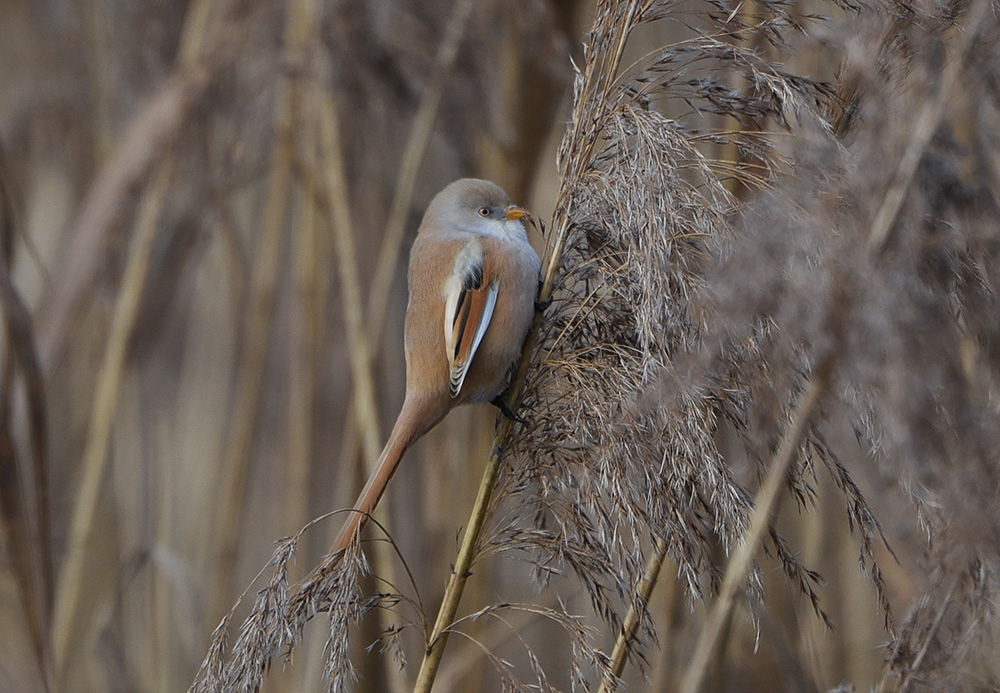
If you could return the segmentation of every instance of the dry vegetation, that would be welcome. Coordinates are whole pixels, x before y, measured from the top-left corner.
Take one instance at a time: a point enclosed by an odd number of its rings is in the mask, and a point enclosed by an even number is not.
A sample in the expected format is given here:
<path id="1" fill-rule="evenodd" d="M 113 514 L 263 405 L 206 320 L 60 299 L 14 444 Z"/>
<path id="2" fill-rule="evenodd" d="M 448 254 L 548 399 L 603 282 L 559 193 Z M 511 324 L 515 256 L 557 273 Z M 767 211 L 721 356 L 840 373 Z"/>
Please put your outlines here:
<path id="1" fill-rule="evenodd" d="M 1000 690 L 1000 633 L 995 607 L 1000 565 L 1000 30 L 993 0 L 930 2 L 823 0 L 446 1 L 194 0 L 179 2 L 0 0 L 0 304 L 4 337 L 0 421 L 0 691 L 302 691 L 659 690 L 930 691 Z M 323 551 L 375 457 L 402 396 L 403 258 L 425 202 L 448 181 L 467 174 L 494 179 L 533 210 L 544 260 L 543 303 L 510 390 L 528 424 L 493 419 L 493 411 L 458 410 L 409 454 L 365 540 L 340 557 Z"/>

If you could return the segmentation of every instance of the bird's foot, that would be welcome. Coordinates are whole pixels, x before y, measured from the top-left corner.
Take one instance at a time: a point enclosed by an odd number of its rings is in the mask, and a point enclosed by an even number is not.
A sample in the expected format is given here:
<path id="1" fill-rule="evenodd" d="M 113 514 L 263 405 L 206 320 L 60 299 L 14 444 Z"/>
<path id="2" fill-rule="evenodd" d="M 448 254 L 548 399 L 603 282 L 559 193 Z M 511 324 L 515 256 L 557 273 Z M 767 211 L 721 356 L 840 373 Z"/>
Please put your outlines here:
<path id="1" fill-rule="evenodd" d="M 490 402 L 500 410 L 502 414 L 513 421 L 526 425 L 528 422 L 524 419 L 518 416 L 510 407 L 506 401 L 502 396 L 498 395 Z"/>
<path id="2" fill-rule="evenodd" d="M 550 294 L 550 297 L 543 301 L 539 298 L 536 298 L 534 305 L 536 312 L 543 312 L 551 306 L 553 299 Z M 538 291 L 537 296 L 540 296 L 544 283 L 540 280 L 538 283 Z"/>

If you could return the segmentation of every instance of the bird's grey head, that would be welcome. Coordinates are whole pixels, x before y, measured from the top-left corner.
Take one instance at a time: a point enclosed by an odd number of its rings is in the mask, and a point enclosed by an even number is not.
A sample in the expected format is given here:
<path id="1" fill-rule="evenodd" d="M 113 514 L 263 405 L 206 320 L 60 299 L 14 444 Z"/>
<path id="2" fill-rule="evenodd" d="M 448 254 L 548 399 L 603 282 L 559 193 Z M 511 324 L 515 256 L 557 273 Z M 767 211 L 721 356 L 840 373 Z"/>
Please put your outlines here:
<path id="1" fill-rule="evenodd" d="M 446 187 L 435 197 L 428 208 L 427 217 L 433 216 L 441 227 L 477 233 L 513 237 L 525 237 L 525 229 L 522 220 L 528 214 L 524 209 L 513 204 L 506 192 L 492 182 L 470 178 L 457 180 Z"/>

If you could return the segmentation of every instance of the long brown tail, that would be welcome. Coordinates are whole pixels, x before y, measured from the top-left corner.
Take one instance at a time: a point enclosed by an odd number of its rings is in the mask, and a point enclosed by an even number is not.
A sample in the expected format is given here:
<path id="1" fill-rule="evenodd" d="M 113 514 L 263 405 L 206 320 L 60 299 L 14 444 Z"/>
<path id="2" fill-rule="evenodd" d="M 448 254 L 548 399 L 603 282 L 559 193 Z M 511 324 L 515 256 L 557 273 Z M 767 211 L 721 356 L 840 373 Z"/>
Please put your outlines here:
<path id="1" fill-rule="evenodd" d="M 379 502 L 403 455 L 414 442 L 442 419 L 448 409 L 438 406 L 434 401 L 412 399 L 408 397 L 404 403 L 374 470 L 368 479 L 355 504 L 330 550 L 331 555 L 339 553 L 348 547 L 355 536 L 364 528 Z"/>

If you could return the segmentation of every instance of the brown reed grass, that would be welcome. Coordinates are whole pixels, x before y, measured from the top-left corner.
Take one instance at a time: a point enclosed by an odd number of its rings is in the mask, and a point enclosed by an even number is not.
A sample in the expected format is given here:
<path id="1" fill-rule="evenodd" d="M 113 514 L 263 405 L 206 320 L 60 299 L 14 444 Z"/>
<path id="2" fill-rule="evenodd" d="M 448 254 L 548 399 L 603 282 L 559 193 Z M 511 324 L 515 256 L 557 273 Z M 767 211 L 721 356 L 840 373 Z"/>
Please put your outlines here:
<path id="1" fill-rule="evenodd" d="M 0 643 L 0 690 L 196 690 L 470 690 L 991 690 L 1000 686 L 994 601 L 998 569 L 997 376 L 1000 367 L 996 224 L 1000 184 L 997 10 L 992 2 L 600 0 L 580 10 L 590 27 L 570 85 L 565 31 L 577 20 L 575 4 L 529 0 L 516 8 L 465 2 L 195 2 L 186 6 L 94 0 L 92 16 L 12 1 L 0 29 L 0 193 L 4 378 L 0 415 L 0 609 L 11 637 Z M 514 192 L 552 164 L 539 147 L 555 132 L 557 185 L 533 204 L 546 247 L 540 310 L 509 394 L 529 423 L 501 420 L 487 452 L 440 441 L 472 439 L 459 412 L 408 458 L 388 497 L 393 517 L 341 556 L 320 555 L 330 510 L 352 500 L 358 468 L 377 449 L 402 381 L 398 328 L 404 297 L 398 259 L 425 200 L 450 179 L 471 173 L 499 179 Z M 477 498 L 454 496 L 448 481 L 488 458 Z M 273 541 L 314 516 L 320 517 L 277 544 L 272 557 L 204 644 Z M 555 110 L 560 88 L 574 87 L 564 133 Z"/>

